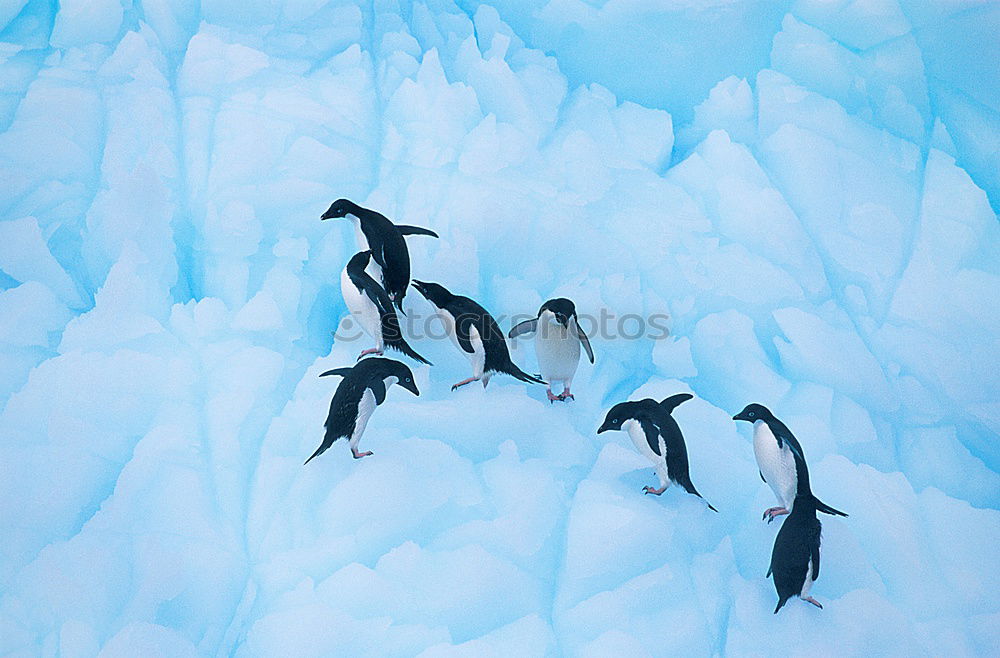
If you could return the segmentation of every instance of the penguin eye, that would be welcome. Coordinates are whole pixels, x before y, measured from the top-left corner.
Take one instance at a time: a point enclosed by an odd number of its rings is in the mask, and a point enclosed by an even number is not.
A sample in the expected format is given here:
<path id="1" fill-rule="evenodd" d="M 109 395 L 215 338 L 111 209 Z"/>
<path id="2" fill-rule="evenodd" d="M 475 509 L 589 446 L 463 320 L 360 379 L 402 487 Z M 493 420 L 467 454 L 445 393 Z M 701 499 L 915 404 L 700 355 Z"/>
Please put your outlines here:
<path id="1" fill-rule="evenodd" d="M 618 419 L 616 418 L 612 420 L 613 425 L 618 423 Z"/>
<path id="2" fill-rule="evenodd" d="M 748 411 L 748 416 L 752 418 L 753 417 L 756 415 L 755 412 L 751 411 L 749 413 Z"/>

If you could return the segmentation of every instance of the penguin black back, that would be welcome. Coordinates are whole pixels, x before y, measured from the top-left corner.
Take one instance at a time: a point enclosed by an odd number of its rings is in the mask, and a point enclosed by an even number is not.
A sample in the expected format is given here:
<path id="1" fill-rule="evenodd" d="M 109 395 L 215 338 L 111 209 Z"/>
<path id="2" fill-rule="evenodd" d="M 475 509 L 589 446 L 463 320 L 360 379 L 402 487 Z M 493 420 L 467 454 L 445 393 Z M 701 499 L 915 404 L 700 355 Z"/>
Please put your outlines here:
<path id="1" fill-rule="evenodd" d="M 485 363 L 484 372 L 498 372 L 510 375 L 521 381 L 533 383 L 544 383 L 542 380 L 525 373 L 512 362 L 504 335 L 498 324 L 485 308 L 470 298 L 452 293 L 438 283 L 414 280 L 413 285 L 422 295 L 436 307 L 445 311 L 454 318 L 457 339 L 464 352 L 473 353 L 470 328 L 474 327 L 482 342 L 485 355 Z"/>
<path id="2" fill-rule="evenodd" d="M 695 397 L 687 392 L 668 397 L 658 403 L 654 400 L 648 399 L 643 401 L 654 422 L 664 439 L 667 450 L 666 455 L 667 467 L 672 479 L 689 493 L 704 499 L 692 483 L 689 471 L 690 467 L 686 447 L 686 443 L 679 425 L 672 416 L 672 411 L 680 404 Z M 719 511 L 706 501 L 707 506 L 714 511 Z"/>
<path id="3" fill-rule="evenodd" d="M 434 232 L 416 227 L 408 226 L 398 226 L 379 212 L 362 207 L 348 199 L 337 199 L 321 217 L 321 219 L 341 218 L 351 214 L 359 219 L 360 227 L 368 243 L 372 256 L 382 269 L 382 282 L 388 295 L 397 308 L 402 309 L 402 301 L 406 294 L 410 279 L 410 260 L 404 234 L 419 234 L 437 237 Z"/>
<path id="4" fill-rule="evenodd" d="M 775 615 L 784 606 L 788 599 L 794 596 L 802 596 L 807 579 L 812 583 L 819 578 L 820 563 L 821 524 L 816 515 L 817 510 L 814 497 L 809 494 L 796 497 L 792 511 L 783 523 L 776 537 L 767 576 L 772 577 L 779 600 L 774 611 Z M 807 587 L 804 598 L 818 607 L 823 607 L 808 595 Z"/>
<path id="5" fill-rule="evenodd" d="M 403 336 L 398 317 L 390 299 L 384 288 L 368 274 L 366 270 L 371 256 L 371 250 L 356 253 L 347 264 L 346 269 L 348 276 L 353 284 L 364 294 L 369 298 L 379 312 L 381 334 L 385 345 L 402 353 L 417 361 L 429 365 L 433 365 L 412 349 Z"/>
<path id="6" fill-rule="evenodd" d="M 328 415 L 324 425 L 326 430 L 323 441 L 317 450 L 306 460 L 305 464 L 323 453 L 338 439 L 351 437 L 354 433 L 359 420 L 360 404 L 365 391 L 371 389 L 376 407 L 386 400 L 386 392 L 385 379 L 395 376 L 397 384 L 419 396 L 419 392 L 414 381 L 412 373 L 408 366 L 396 360 L 377 357 L 363 359 L 352 367 L 338 368 L 320 373 L 320 377 L 335 375 L 343 377 L 332 398 Z"/>
<path id="7" fill-rule="evenodd" d="M 474 326 L 482 340 L 485 352 L 485 372 L 502 372 L 513 376 L 524 381 L 540 381 L 528 375 L 515 366 L 510 358 L 508 347 L 503 333 L 496 321 L 485 308 L 470 298 L 462 296 L 453 296 L 448 310 L 457 318 L 459 326 L 466 325 L 464 329 L 460 328 L 460 332 L 468 333 L 468 326 Z"/>
<path id="8" fill-rule="evenodd" d="M 693 398 L 692 394 L 682 393 L 668 397 L 660 402 L 649 398 L 638 401 L 630 401 L 617 404 L 607 413 L 605 421 L 599 429 L 598 433 L 610 430 L 621 430 L 626 420 L 635 420 L 640 423 L 650 450 L 655 454 L 664 459 L 669 479 L 682 487 L 689 493 L 704 499 L 694 486 L 690 477 L 688 456 L 683 435 L 678 424 L 672 416 L 672 411 L 680 404 Z M 662 436 L 666 454 L 661 453 L 659 441 Z M 711 504 L 705 501 L 710 510 L 718 512 Z"/>
<path id="9" fill-rule="evenodd" d="M 779 446 L 787 446 L 791 452 L 795 461 L 796 489 L 796 502 L 801 494 L 812 497 L 816 511 L 832 515 L 848 517 L 847 513 L 838 510 L 822 502 L 812 494 L 808 467 L 801 444 L 788 427 L 765 406 L 757 403 L 747 405 L 739 414 L 735 415 L 733 419 L 754 423 L 758 421 L 764 422 L 770 430 Z"/>

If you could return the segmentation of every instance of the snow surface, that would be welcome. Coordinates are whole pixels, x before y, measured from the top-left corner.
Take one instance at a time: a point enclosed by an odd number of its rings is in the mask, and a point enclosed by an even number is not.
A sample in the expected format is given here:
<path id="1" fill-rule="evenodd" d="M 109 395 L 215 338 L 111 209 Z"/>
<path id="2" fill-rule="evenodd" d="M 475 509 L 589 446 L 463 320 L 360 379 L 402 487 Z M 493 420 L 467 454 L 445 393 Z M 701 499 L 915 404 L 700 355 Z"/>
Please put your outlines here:
<path id="1" fill-rule="evenodd" d="M 0 15 L 0 654 L 77 656 L 294 655 L 994 655 L 1000 643 L 1000 297 L 1000 39 L 1000 4 L 980 0 L 591 1 L 557 0 L 324 2 L 320 0 L 5 0 Z M 355 463 L 341 445 L 308 467 L 335 384 L 318 373 L 351 362 L 364 344 L 331 339 L 345 313 L 337 276 L 356 245 L 348 223 L 319 222 L 319 213 L 344 196 L 442 236 L 409 240 L 415 274 L 475 297 L 499 315 L 531 312 L 548 297 L 569 296 L 583 314 L 670 314 L 670 337 L 660 340 L 593 339 L 598 364 L 581 364 L 571 404 L 549 406 L 542 390 L 505 379 L 451 393 L 468 367 L 447 341 L 412 341 L 437 366 L 416 368 L 420 398 L 393 388 L 364 435 L 375 456 Z M 826 610 L 793 601 L 775 617 L 773 585 L 764 578 L 777 526 L 759 521 L 774 499 L 757 475 L 748 431 L 730 418 L 749 401 L 767 404 L 797 433 L 810 460 L 815 492 L 850 518 L 825 517 L 822 573 L 813 591 Z M 618 401 L 683 392 L 698 396 L 674 412 L 687 437 L 693 481 L 721 514 L 672 489 L 660 499 L 640 495 L 654 475 L 622 433 L 594 434 L 607 408 Z M 534 357 L 526 340 L 513 353 L 530 371 Z M 429 308 L 412 292 L 406 306 L 415 315 Z"/>

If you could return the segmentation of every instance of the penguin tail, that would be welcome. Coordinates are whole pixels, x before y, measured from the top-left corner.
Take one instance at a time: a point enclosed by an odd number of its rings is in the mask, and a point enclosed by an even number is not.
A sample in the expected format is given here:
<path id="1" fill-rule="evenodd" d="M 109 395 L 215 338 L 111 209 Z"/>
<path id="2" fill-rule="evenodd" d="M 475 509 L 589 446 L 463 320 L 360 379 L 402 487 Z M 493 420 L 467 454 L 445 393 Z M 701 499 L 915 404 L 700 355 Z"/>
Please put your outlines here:
<path id="1" fill-rule="evenodd" d="M 405 340 L 401 339 L 397 342 L 387 342 L 386 345 L 404 354 L 414 360 L 427 365 L 433 365 L 431 362 L 420 355 L 408 345 Z"/>
<path id="2" fill-rule="evenodd" d="M 824 503 L 814 496 L 813 495 L 813 500 L 816 510 L 826 514 L 846 517 L 850 516 L 848 514 L 832 507 Z"/>
<path id="3" fill-rule="evenodd" d="M 413 350 L 405 340 L 402 334 L 398 317 L 394 312 L 387 312 L 382 314 L 381 319 L 381 329 L 384 341 L 386 346 L 402 353 L 417 361 L 429 365 L 433 364 Z"/>
<path id="4" fill-rule="evenodd" d="M 311 460 L 320 455 L 327 450 L 330 444 L 329 444 L 324 440 L 323 444 L 305 461 L 303 465 L 308 464 Z"/>
<path id="5" fill-rule="evenodd" d="M 327 451 L 339 437 L 327 427 L 327 429 L 321 444 L 313 454 L 305 461 L 303 465 L 307 464 L 312 460 Z"/>
<path id="6" fill-rule="evenodd" d="M 675 408 L 682 403 L 693 398 L 694 396 L 688 393 L 680 393 L 666 398 L 658 404 L 668 413 L 672 412 L 674 408 Z"/>
<path id="7" fill-rule="evenodd" d="M 692 483 L 688 477 L 687 482 L 679 481 L 677 482 L 689 493 L 698 497 L 704 501 L 708 508 L 717 513 L 719 511 L 707 501 L 697 490 Z"/>
<path id="8" fill-rule="evenodd" d="M 779 602 L 777 604 L 773 614 L 777 614 L 778 612 L 785 604 L 790 597 L 781 597 L 783 598 L 779 598 Z"/>
<path id="9" fill-rule="evenodd" d="M 523 382 L 542 384 L 549 384 L 539 377 L 535 377 L 523 371 L 510 361 L 507 369 L 504 372 Z"/>

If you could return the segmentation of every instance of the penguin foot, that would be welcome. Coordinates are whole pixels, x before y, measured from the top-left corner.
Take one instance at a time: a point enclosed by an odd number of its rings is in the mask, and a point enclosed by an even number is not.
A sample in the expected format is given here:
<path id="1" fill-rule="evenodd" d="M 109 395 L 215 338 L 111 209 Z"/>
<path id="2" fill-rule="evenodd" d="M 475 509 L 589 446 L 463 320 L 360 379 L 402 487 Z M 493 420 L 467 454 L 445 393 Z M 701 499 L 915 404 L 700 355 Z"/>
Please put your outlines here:
<path id="1" fill-rule="evenodd" d="M 773 507 L 768 509 L 763 513 L 762 520 L 767 519 L 769 524 L 778 516 L 782 515 L 789 514 L 789 510 L 783 507 Z"/>
<path id="2" fill-rule="evenodd" d="M 658 496 L 665 492 L 667 487 L 665 486 L 658 489 L 648 486 L 643 487 L 643 494 L 653 494 Z"/>
<path id="3" fill-rule="evenodd" d="M 384 353 L 376 348 L 371 348 L 362 351 L 357 358 L 358 362 L 364 357 L 373 354 L 380 356 Z"/>
<path id="4" fill-rule="evenodd" d="M 451 390 L 454 391 L 461 387 L 466 385 L 472 382 L 480 380 L 476 377 L 471 377 L 455 384 L 451 388 Z"/>
<path id="5" fill-rule="evenodd" d="M 558 397 L 559 400 L 564 401 L 571 399 L 575 401 L 575 397 L 570 393 L 567 391 L 562 392 Z"/>
<path id="6" fill-rule="evenodd" d="M 561 395 L 557 396 L 550 390 L 552 389 L 547 389 L 546 393 L 551 405 L 556 400 L 562 401 L 563 397 Z"/>
<path id="7" fill-rule="evenodd" d="M 811 596 L 810 596 L 803 598 L 803 600 L 819 608 L 819 609 L 823 609 L 823 606 Z"/>
<path id="8" fill-rule="evenodd" d="M 356 449 L 352 448 L 352 454 L 354 459 L 360 459 L 364 457 L 370 456 L 374 453 L 372 451 L 368 451 L 359 453 Z"/>

